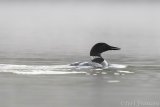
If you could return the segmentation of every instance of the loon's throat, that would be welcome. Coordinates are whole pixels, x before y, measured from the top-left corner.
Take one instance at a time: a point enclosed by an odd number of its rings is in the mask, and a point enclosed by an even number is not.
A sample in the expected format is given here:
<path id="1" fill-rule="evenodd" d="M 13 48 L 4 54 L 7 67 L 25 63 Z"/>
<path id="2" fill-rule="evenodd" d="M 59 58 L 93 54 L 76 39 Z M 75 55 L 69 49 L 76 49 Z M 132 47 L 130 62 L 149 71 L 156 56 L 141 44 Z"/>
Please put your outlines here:
<path id="1" fill-rule="evenodd" d="M 91 56 L 91 60 L 98 58 L 103 58 L 100 56 Z"/>
<path id="2" fill-rule="evenodd" d="M 107 66 L 107 69 L 109 65 L 107 61 L 105 60 L 100 56 L 91 56 L 91 61 L 94 63 L 98 63 L 99 64 L 104 68 L 106 68 Z"/>
<path id="3" fill-rule="evenodd" d="M 97 63 L 101 64 L 104 60 L 101 56 L 91 56 L 91 61 Z"/>

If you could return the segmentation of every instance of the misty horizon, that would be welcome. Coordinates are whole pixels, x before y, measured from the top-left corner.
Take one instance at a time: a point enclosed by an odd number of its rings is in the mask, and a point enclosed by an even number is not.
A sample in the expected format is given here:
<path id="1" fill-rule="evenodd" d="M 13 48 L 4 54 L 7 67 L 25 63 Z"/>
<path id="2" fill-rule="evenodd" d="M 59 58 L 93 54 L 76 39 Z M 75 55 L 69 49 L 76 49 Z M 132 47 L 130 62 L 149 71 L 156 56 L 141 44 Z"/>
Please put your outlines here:
<path id="1" fill-rule="evenodd" d="M 15 3 L 6 3 L 8 2 L 0 4 L 1 19 L 0 20 L 1 25 L 0 26 L 1 30 L 0 35 L 0 51 L 8 53 L 19 52 L 47 53 L 51 53 L 66 52 L 66 53 L 75 52 L 79 53 L 83 52 L 88 53 L 90 49 L 95 43 L 100 42 L 105 42 L 111 45 L 119 47 L 123 50 L 119 51 L 123 54 L 127 53 L 158 54 L 160 53 L 159 45 L 160 47 L 159 38 L 160 33 L 159 28 L 160 26 L 159 3 L 138 3 L 134 4 L 100 3 L 102 2 L 94 3 L 60 3 L 62 2 L 56 3 L 23 3 L 19 2 Z"/>
<path id="2" fill-rule="evenodd" d="M 4 2 L 92 2 L 90 3 L 95 2 L 111 2 L 116 3 L 117 2 L 122 3 L 127 2 L 130 3 L 128 2 L 135 3 L 133 2 L 137 3 L 141 3 L 140 2 L 144 3 L 147 2 L 151 3 L 154 2 L 152 3 L 156 2 L 160 2 L 159 0 L 0 0 L 1 3 L 1 1 Z"/>

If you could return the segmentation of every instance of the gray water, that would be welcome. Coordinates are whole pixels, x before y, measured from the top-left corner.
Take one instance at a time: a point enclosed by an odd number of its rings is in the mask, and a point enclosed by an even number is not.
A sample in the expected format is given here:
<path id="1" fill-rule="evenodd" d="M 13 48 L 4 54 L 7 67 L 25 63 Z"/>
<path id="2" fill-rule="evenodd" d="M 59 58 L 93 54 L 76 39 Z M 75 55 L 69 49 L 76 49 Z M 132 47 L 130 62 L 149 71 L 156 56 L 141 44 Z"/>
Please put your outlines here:
<path id="1" fill-rule="evenodd" d="M 160 13 L 159 15 L 160 6 L 160 2 L 102 2 L 74 2 L 73 1 L 67 2 L 62 1 L 60 2 L 53 1 L 42 2 L 1 2 L 0 3 L 0 74 L 0 106 L 5 107 L 54 107 L 122 107 L 129 106 L 138 107 L 142 106 L 147 107 L 160 107 L 160 86 L 159 82 L 160 78 L 160 41 L 159 43 L 160 35 Z M 109 51 L 103 54 L 103 57 L 111 64 L 116 64 L 128 66 L 126 68 L 122 68 L 102 70 L 85 70 L 62 68 L 63 66 L 78 61 L 90 61 L 89 52 L 91 47 L 98 42 L 105 42 L 111 45 L 122 48 L 120 51 Z M 61 69 L 56 70 L 55 66 L 61 67 Z M 59 72 L 74 72 L 72 73 L 58 73 Z M 32 75 L 32 72 L 36 72 L 37 74 Z"/>

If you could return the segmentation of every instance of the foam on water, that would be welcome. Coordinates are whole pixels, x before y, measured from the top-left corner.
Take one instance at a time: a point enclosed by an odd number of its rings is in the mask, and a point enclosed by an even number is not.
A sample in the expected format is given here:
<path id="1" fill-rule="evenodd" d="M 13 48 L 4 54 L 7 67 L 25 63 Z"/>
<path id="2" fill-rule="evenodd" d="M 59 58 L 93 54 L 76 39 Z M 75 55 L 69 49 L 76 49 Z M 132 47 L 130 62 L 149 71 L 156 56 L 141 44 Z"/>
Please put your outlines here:
<path id="1" fill-rule="evenodd" d="M 18 74 L 27 74 L 34 75 L 38 74 L 36 75 L 43 74 L 74 74 L 85 73 L 83 72 L 72 71 L 70 70 L 74 67 L 67 65 L 52 65 L 48 66 L 42 65 L 20 65 L 4 64 L 0 64 L 0 72 L 8 72 Z"/>
<path id="2" fill-rule="evenodd" d="M 123 73 L 133 73 L 135 72 L 125 71 L 120 71 L 122 70 L 118 71 L 118 72 Z"/>
<path id="3" fill-rule="evenodd" d="M 121 81 L 117 80 L 109 80 L 106 82 L 111 83 L 117 83 Z"/>
<path id="4" fill-rule="evenodd" d="M 126 68 L 128 66 L 125 65 L 115 64 L 111 64 L 110 63 L 109 68 Z"/>
<path id="5" fill-rule="evenodd" d="M 97 71 L 101 71 L 100 72 L 104 70 L 105 69 L 99 68 L 94 68 L 90 66 L 78 66 L 62 65 L 20 65 L 4 64 L 0 64 L 0 72 L 5 72 L 17 74 L 30 75 L 40 75 L 40 74 L 44 75 L 47 74 L 45 75 L 54 74 L 87 74 L 89 70 L 90 71 L 95 70 Z M 127 67 L 124 65 L 112 64 L 108 67 L 111 68 L 115 68 L 119 69 Z M 120 71 L 117 72 L 121 73 L 132 73 L 130 72 L 125 71 L 120 70 Z M 108 73 L 103 73 L 106 74 Z"/>
<path id="6" fill-rule="evenodd" d="M 40 71 L 37 70 L 30 72 L 22 72 L 18 71 L 12 72 L 16 74 L 30 75 L 40 75 L 44 74 L 43 75 L 55 74 L 59 75 L 57 74 L 86 74 L 86 72 L 81 72 L 73 71 L 69 72 L 61 71 L 44 71 L 38 70 Z"/>

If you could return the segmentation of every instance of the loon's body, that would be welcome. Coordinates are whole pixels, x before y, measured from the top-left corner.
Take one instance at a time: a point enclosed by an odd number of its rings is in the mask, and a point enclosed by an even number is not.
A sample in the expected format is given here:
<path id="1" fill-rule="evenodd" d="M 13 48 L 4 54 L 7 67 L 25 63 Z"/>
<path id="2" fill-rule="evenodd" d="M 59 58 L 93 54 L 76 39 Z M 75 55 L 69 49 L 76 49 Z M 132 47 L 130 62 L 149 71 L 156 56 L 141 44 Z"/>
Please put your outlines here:
<path id="1" fill-rule="evenodd" d="M 73 66 L 90 66 L 98 68 L 108 68 L 109 65 L 107 61 L 102 58 L 101 53 L 106 52 L 104 51 L 115 50 L 120 50 L 120 48 L 114 47 L 109 45 L 105 43 L 98 43 L 96 44 L 92 47 L 90 52 L 91 62 L 77 62 L 70 65 Z"/>

